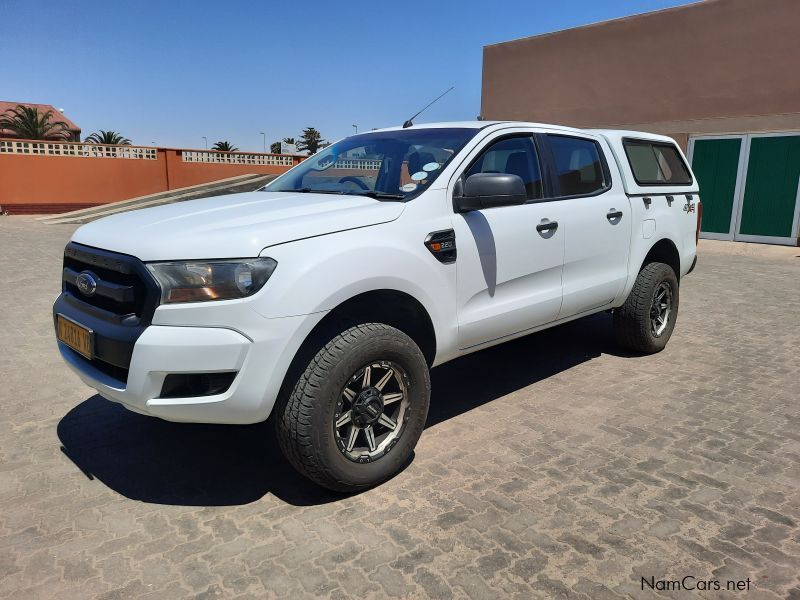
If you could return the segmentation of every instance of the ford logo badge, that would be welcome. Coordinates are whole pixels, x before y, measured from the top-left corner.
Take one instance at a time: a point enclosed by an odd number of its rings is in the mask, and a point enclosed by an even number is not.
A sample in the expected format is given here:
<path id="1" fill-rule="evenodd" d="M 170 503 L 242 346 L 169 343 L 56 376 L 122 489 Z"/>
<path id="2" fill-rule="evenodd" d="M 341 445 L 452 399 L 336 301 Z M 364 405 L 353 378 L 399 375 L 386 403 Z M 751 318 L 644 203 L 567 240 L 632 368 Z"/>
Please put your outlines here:
<path id="1" fill-rule="evenodd" d="M 76 279 L 76 286 L 81 293 L 86 296 L 91 296 L 96 292 L 97 286 L 97 281 L 92 273 L 85 271 L 79 274 Z"/>

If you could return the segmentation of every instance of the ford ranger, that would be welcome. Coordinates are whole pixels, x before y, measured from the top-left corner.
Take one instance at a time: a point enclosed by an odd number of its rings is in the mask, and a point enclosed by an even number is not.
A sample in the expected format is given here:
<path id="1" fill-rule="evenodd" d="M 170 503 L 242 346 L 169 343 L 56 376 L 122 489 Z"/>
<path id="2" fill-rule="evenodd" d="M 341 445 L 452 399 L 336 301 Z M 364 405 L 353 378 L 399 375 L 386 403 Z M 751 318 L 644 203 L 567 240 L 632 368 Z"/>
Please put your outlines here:
<path id="1" fill-rule="evenodd" d="M 636 353 L 662 351 L 676 326 L 680 280 L 694 267 L 701 211 L 697 184 L 682 152 L 670 138 L 639 132 L 579 129 L 530 123 L 479 121 L 408 126 L 354 135 L 323 149 L 256 192 L 190 201 L 118 214 L 84 225 L 74 233 L 64 252 L 62 291 L 53 308 L 58 347 L 65 362 L 100 395 L 142 414 L 180 422 L 247 424 L 272 418 L 280 447 L 290 462 L 310 479 L 333 490 L 356 491 L 376 485 L 399 471 L 407 463 L 425 425 L 430 395 L 429 368 L 493 345 L 601 311 L 613 311 L 613 326 L 619 342 Z"/>

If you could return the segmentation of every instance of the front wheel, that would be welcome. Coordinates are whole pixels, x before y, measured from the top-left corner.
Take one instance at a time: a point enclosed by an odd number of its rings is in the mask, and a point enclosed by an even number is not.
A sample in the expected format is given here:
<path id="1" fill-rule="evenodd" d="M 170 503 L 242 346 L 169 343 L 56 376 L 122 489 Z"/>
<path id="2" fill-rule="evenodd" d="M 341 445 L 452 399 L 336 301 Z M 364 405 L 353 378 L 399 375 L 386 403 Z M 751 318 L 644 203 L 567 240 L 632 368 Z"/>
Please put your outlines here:
<path id="1" fill-rule="evenodd" d="M 661 351 L 666 345 L 674 329 L 677 317 L 679 298 L 679 289 L 677 276 L 670 266 L 663 263 L 654 262 L 645 265 L 639 273 L 632 289 L 623 306 L 615 310 L 613 322 L 617 340 L 622 345 L 634 351 L 649 354 Z"/>
<path id="2" fill-rule="evenodd" d="M 368 323 L 348 328 L 332 338 L 314 356 L 288 396 L 276 406 L 276 434 L 283 453 L 298 471 L 322 486 L 336 491 L 351 492 L 366 489 L 384 481 L 399 471 L 407 463 L 424 427 L 429 404 L 430 384 L 427 363 L 418 346 L 403 332 L 384 324 Z"/>

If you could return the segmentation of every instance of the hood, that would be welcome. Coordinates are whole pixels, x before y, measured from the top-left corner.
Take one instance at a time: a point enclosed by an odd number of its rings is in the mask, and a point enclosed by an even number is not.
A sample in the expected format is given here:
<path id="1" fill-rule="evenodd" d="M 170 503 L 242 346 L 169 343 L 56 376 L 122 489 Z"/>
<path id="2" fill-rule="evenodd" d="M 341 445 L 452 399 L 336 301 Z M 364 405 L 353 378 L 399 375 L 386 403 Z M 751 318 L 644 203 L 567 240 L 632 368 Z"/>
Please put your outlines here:
<path id="1" fill-rule="evenodd" d="M 296 240 L 389 222 L 399 217 L 405 207 L 404 203 L 379 201 L 366 197 L 324 194 L 283 192 L 249 192 L 188 201 L 127 212 L 107 217 L 82 226 L 73 235 L 72 240 L 79 243 L 134 256 L 144 261 L 190 259 L 255 257 L 266 247 Z"/>

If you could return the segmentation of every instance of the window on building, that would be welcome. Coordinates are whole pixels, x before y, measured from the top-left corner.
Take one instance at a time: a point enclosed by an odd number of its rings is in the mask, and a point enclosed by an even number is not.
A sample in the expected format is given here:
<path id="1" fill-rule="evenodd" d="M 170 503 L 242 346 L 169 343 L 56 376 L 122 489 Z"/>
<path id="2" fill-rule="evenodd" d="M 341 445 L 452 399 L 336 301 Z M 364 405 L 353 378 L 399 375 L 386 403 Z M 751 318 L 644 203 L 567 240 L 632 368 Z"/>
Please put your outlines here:
<path id="1" fill-rule="evenodd" d="M 504 173 L 518 175 L 524 182 L 529 200 L 539 199 L 543 197 L 542 181 L 538 158 L 532 137 L 528 136 L 522 136 L 503 139 L 492 144 L 486 149 L 465 173 L 465 177 L 479 173 Z"/>
<path id="2" fill-rule="evenodd" d="M 557 135 L 547 135 L 549 143 L 554 158 L 560 190 L 560 196 L 572 196 L 592 194 L 605 189 L 608 185 L 605 176 L 599 148 L 596 142 L 586 139 Z"/>
<path id="3" fill-rule="evenodd" d="M 663 184 L 688 185 L 692 183 L 692 178 L 683 160 L 675 146 L 668 143 L 639 140 L 624 140 L 624 146 L 635 180 L 641 185 L 659 185 Z"/>

